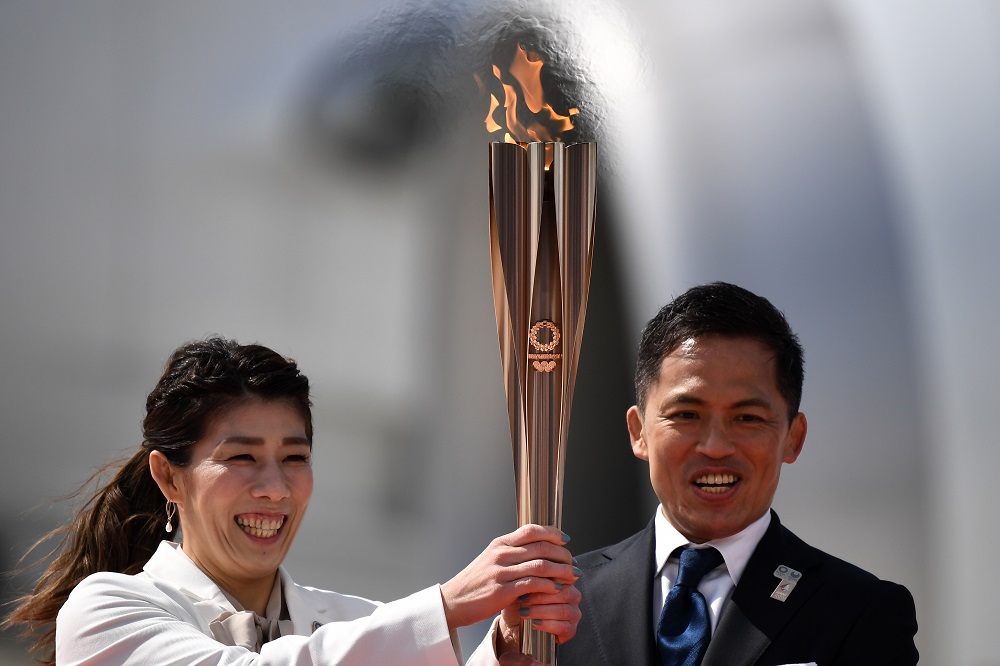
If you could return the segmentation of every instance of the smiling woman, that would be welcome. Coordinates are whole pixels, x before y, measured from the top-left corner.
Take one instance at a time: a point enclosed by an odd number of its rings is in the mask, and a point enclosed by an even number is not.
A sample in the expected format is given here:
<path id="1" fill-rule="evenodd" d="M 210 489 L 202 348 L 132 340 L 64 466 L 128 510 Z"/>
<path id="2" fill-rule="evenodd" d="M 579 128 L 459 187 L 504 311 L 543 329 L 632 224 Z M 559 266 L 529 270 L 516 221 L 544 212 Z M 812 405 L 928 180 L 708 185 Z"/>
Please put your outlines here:
<path id="1" fill-rule="evenodd" d="M 158 384 L 147 399 L 143 446 L 118 468 L 110 482 L 97 491 L 71 523 L 48 536 L 63 538 L 32 594 L 21 600 L 5 623 L 37 637 L 36 648 L 45 664 L 101 665 L 234 664 L 457 664 L 461 650 L 454 630 L 500 614 L 469 664 L 531 664 L 530 658 L 516 653 L 524 618 L 563 642 L 574 635 L 579 615 L 578 573 L 564 544 L 568 538 L 555 528 L 527 525 L 494 540 L 475 561 L 449 581 L 387 604 L 297 585 L 281 566 L 305 513 L 313 489 L 311 411 L 308 381 L 294 362 L 264 347 L 215 338 L 186 344 L 173 353 Z"/>
<path id="2" fill-rule="evenodd" d="M 205 573 L 239 600 L 244 608 L 264 616 L 275 572 L 287 553 L 303 517 L 312 492 L 313 476 L 309 461 L 311 445 L 302 416 L 293 405 L 285 401 L 268 401 L 258 398 L 247 398 L 211 420 L 208 429 L 192 448 L 190 462 L 183 467 L 173 466 L 162 452 L 151 451 L 149 458 L 152 475 L 167 501 L 175 504 L 184 529 L 183 552 Z"/>

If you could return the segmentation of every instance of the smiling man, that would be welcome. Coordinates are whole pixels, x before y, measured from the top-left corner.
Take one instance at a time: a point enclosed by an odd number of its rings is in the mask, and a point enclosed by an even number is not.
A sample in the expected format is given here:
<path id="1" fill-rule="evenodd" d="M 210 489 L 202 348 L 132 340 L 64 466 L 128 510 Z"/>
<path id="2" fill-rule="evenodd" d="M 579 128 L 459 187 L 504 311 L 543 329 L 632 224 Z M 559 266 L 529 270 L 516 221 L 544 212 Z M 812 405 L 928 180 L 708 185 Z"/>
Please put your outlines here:
<path id="1" fill-rule="evenodd" d="M 919 660 L 913 640 L 917 628 L 912 595 L 905 589 L 805 544 L 781 524 L 771 507 L 783 464 L 795 462 L 802 450 L 808 425 L 799 408 L 803 379 L 803 350 L 783 315 L 767 300 L 732 284 L 716 283 L 693 288 L 660 310 L 644 329 L 639 346 L 636 379 L 637 404 L 628 410 L 627 421 L 634 455 L 649 463 L 651 484 L 661 504 L 646 529 L 616 545 L 579 556 L 582 619 L 575 638 L 559 648 L 559 666 L 623 665 L 758 666 L 782 664 L 860 665 L 915 664 Z"/>

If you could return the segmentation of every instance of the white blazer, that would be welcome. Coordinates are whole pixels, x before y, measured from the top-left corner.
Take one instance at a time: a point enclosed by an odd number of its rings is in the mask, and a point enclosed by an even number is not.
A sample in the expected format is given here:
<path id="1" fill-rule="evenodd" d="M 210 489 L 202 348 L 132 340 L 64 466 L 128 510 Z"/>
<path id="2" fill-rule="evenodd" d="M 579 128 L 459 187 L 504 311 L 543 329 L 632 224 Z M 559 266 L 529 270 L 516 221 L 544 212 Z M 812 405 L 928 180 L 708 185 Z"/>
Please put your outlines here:
<path id="1" fill-rule="evenodd" d="M 286 604 L 295 632 L 264 644 L 259 654 L 243 648 L 223 645 L 213 638 L 209 625 L 224 612 L 236 610 L 214 582 L 180 551 L 178 545 L 163 541 L 142 572 L 134 575 L 102 572 L 87 577 L 72 592 L 56 618 L 56 664 L 62 666 L 189 666 L 256 665 L 325 666 L 329 665 L 458 666 L 459 640 L 447 627 L 439 586 L 428 588 L 403 599 L 386 604 L 295 584 L 282 567 L 280 573 Z M 469 662 L 469 666 L 497 666 L 489 634 Z"/>

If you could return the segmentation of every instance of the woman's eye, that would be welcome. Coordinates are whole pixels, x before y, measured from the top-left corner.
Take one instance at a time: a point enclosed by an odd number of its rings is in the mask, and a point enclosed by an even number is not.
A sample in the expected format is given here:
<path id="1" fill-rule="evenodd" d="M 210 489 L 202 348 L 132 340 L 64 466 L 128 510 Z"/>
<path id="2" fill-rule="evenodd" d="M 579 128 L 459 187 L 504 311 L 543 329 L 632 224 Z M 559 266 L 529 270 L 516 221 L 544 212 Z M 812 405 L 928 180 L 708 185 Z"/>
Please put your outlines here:
<path id="1" fill-rule="evenodd" d="M 249 454 L 237 454 L 228 458 L 228 460 L 233 461 L 254 461 L 253 456 Z"/>
<path id="2" fill-rule="evenodd" d="M 286 460 L 290 462 L 303 463 L 308 463 L 310 460 L 310 456 L 302 454 L 295 455 L 287 456 Z"/>

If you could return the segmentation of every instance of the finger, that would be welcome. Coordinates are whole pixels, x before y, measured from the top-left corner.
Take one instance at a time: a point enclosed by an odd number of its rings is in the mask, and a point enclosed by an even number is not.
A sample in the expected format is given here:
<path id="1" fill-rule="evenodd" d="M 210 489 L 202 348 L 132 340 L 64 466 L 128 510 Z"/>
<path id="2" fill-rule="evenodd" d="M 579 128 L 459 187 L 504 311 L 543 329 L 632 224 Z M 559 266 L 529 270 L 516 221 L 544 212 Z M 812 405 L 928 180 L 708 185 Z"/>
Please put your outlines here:
<path id="1" fill-rule="evenodd" d="M 501 545 L 496 551 L 497 564 L 508 566 L 533 560 L 545 560 L 565 564 L 573 564 L 572 553 L 564 547 L 545 541 L 537 541 L 516 546 Z"/>
<path id="2" fill-rule="evenodd" d="M 577 622 L 564 621 L 560 620 L 532 620 L 531 624 L 533 628 L 551 634 L 555 637 L 557 643 L 561 644 L 567 642 L 575 636 L 577 626 Z"/>
<path id="3" fill-rule="evenodd" d="M 498 580 L 502 582 L 514 582 L 519 579 L 530 578 L 546 578 L 563 585 L 573 584 L 582 576 L 583 572 L 572 564 L 557 563 L 546 560 L 532 560 L 509 566 L 499 573 Z M 543 592 L 558 591 L 553 586 L 553 589 L 542 588 L 537 591 Z"/>
<path id="4" fill-rule="evenodd" d="M 567 580 L 572 583 L 579 579 L 583 572 L 570 563 L 556 562 L 544 559 L 532 559 L 522 562 L 510 564 L 504 567 L 507 578 L 511 580 L 521 577 L 542 577 L 563 580 Z"/>
<path id="5" fill-rule="evenodd" d="M 580 591 L 573 585 L 564 585 L 556 583 L 556 592 L 548 593 L 536 593 L 526 594 L 518 597 L 517 602 L 520 606 L 548 605 L 553 604 L 569 604 L 578 606 L 582 598 Z"/>
<path id="6" fill-rule="evenodd" d="M 550 569 L 553 571 L 572 572 L 574 567 L 572 554 L 564 548 L 546 543 L 514 548 L 506 548 L 501 552 L 496 553 L 492 563 L 499 568 L 507 568 L 521 575 L 553 575 L 541 572 L 542 563 L 547 562 L 564 568 L 560 569 Z M 570 577 L 575 580 L 580 577 L 578 573 Z"/>
<path id="7" fill-rule="evenodd" d="M 519 620 L 528 622 L 532 628 L 551 634 L 555 637 L 558 643 L 564 643 L 575 636 L 578 624 L 582 616 L 576 607 L 566 607 L 562 611 L 553 613 L 555 615 L 561 615 L 566 617 L 536 618 L 516 616 Z M 537 606 L 531 609 L 532 613 L 539 611 Z M 511 625 L 518 620 L 511 620 Z"/>
<path id="8" fill-rule="evenodd" d="M 509 604 L 524 595 L 539 594 L 555 594 L 575 583 L 577 579 L 570 570 L 559 568 L 564 565 L 549 565 L 551 566 L 535 568 L 542 575 L 532 575 L 528 574 L 522 575 L 514 573 L 510 580 L 501 583 L 502 589 L 505 595 L 509 595 Z M 509 569 L 505 574 L 512 574 Z"/>
<path id="9" fill-rule="evenodd" d="M 507 653 L 500 657 L 499 662 L 500 666 L 535 666 L 539 663 L 533 660 L 530 656 L 517 653 Z"/>
<path id="10" fill-rule="evenodd" d="M 507 544 L 514 546 L 523 545 L 528 543 L 544 541 L 558 545 L 563 545 L 569 542 L 570 538 L 558 528 L 551 526 L 543 526 L 535 524 L 525 524 L 513 532 L 498 538 Z"/>
<path id="11" fill-rule="evenodd" d="M 569 604 L 549 604 L 547 605 L 523 606 L 518 611 L 518 616 L 522 619 L 529 619 L 533 622 L 540 621 L 554 620 L 571 622 L 575 624 L 581 617 L 581 613 L 577 605 Z"/>

